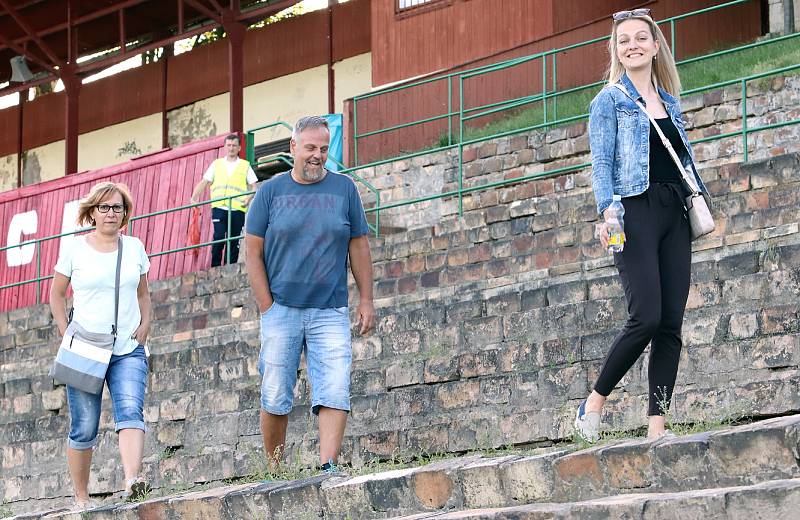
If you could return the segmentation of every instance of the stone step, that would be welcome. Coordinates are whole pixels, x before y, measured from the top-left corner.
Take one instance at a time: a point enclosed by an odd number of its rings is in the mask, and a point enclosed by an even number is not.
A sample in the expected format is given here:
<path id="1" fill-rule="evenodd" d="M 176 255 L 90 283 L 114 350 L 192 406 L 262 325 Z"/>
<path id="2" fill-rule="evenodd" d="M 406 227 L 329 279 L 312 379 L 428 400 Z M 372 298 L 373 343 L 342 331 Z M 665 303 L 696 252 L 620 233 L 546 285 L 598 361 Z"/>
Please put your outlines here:
<path id="1" fill-rule="evenodd" d="M 654 441 L 638 440 L 619 441 L 573 452 L 575 446 L 532 455 L 481 456 L 473 455 L 439 461 L 422 466 L 354 477 L 322 475 L 292 482 L 280 481 L 237 485 L 149 500 L 138 504 L 112 505 L 79 516 L 57 513 L 47 518 L 133 519 L 144 518 L 201 519 L 267 518 L 272 519 L 310 518 L 353 519 L 386 518 L 401 515 L 428 514 L 431 519 L 444 512 L 463 510 L 464 518 L 587 518 L 573 515 L 572 504 L 579 508 L 628 508 L 632 511 L 647 511 L 669 502 L 693 504 L 691 496 L 704 497 L 709 494 L 708 507 L 726 506 L 733 487 L 752 488 L 758 501 L 771 497 L 770 482 L 787 481 L 776 488 L 777 497 L 785 487 L 792 501 L 800 500 L 800 415 L 765 420 L 722 430 Z M 501 508 L 482 513 L 468 511 L 482 508 Z M 698 508 L 706 507 L 703 497 Z M 640 518 L 622 515 L 618 518 Z"/>
<path id="2" fill-rule="evenodd" d="M 384 512 L 396 514 L 417 509 L 500 507 L 535 502 L 569 502 L 627 493 L 654 492 L 675 492 L 740 485 L 749 485 L 770 480 L 800 477 L 798 450 L 800 446 L 800 415 L 767 420 L 723 430 L 655 441 L 641 440 L 623 441 L 573 452 L 561 451 L 531 456 L 461 458 L 417 468 L 355 478 L 339 482 L 332 480 L 322 485 L 322 495 L 329 512 L 337 514 L 381 518 Z M 374 516 L 364 516 L 364 510 L 376 512 Z"/>
<path id="3" fill-rule="evenodd" d="M 672 493 L 644 493 L 612 496 L 578 502 L 533 504 L 512 507 L 475 509 L 441 513 L 425 513 L 396 517 L 392 520 L 462 520 L 473 519 L 490 520 L 591 520 L 595 519 L 656 520 L 705 520 L 710 519 L 751 520 L 755 519 L 774 520 L 796 518 L 800 509 L 800 479 L 783 479 L 752 485 Z"/>

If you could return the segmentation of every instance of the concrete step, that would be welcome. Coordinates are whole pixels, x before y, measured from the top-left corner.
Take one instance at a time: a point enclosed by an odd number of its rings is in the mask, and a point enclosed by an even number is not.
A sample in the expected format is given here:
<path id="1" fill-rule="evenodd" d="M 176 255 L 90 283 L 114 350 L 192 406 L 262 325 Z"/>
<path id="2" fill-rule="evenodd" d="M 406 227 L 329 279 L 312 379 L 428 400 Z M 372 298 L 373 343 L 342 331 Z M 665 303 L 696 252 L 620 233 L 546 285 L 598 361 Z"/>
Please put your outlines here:
<path id="1" fill-rule="evenodd" d="M 345 519 L 387 518 L 402 515 L 428 514 L 419 518 L 451 518 L 437 514 L 470 515 L 462 518 L 592 518 L 574 512 L 599 510 L 600 519 L 610 507 L 630 512 L 614 518 L 663 518 L 643 516 L 647 511 L 670 510 L 670 504 L 696 504 L 699 512 L 711 507 L 727 508 L 732 496 L 757 502 L 775 498 L 776 507 L 785 508 L 800 501 L 800 415 L 769 419 L 728 429 L 652 441 L 638 439 L 616 442 L 576 451 L 574 446 L 533 455 L 514 454 L 499 456 L 472 455 L 438 461 L 422 466 L 353 477 L 322 475 L 302 480 L 243 484 L 155 499 L 133 504 L 112 504 L 80 515 L 55 512 L 46 518 L 134 519 L 149 518 L 229 520 L 243 518 L 294 519 L 316 518 Z M 42 513 L 23 518 L 42 518 Z M 751 518 L 782 518 L 775 515 Z"/>
<path id="2" fill-rule="evenodd" d="M 647 493 L 618 495 L 578 502 L 533 504 L 512 507 L 475 509 L 449 512 L 426 513 L 397 517 L 392 520 L 465 520 L 469 519 L 494 520 L 598 520 L 612 519 L 637 520 L 703 520 L 718 519 L 741 520 L 786 520 L 798 517 L 800 509 L 800 479 L 786 479 L 765 482 L 753 485 L 690 491 L 675 493 Z"/>

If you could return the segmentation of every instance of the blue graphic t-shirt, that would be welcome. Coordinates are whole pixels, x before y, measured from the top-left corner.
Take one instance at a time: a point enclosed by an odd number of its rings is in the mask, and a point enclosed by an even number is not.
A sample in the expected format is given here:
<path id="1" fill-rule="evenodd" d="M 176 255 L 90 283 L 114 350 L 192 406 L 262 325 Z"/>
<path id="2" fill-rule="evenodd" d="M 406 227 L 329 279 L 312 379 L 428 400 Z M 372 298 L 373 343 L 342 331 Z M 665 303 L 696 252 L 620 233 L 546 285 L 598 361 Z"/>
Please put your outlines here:
<path id="1" fill-rule="evenodd" d="M 300 184 L 294 180 L 289 172 L 274 177 L 261 186 L 250 205 L 246 222 L 246 233 L 264 238 L 264 257 L 270 290 L 274 300 L 281 305 L 304 308 L 323 308 L 346 307 L 348 303 L 347 280 L 347 262 L 350 239 L 368 234 L 369 230 L 360 197 L 355 184 L 348 176 L 328 171 L 323 181 L 312 184 Z"/>

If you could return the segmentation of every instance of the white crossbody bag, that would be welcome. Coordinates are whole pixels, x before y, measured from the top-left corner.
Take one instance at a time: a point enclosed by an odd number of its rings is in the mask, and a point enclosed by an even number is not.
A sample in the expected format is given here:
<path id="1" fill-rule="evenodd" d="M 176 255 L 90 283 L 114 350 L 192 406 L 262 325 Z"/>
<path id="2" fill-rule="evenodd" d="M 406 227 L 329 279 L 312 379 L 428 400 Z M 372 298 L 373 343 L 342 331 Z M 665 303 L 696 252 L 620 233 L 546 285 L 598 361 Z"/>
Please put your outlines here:
<path id="1" fill-rule="evenodd" d="M 686 187 L 690 194 L 685 199 L 685 205 L 690 223 L 692 239 L 696 239 L 714 231 L 715 225 L 709 206 L 704 196 L 694 178 L 694 174 L 691 167 L 684 167 L 673 147 L 660 128 L 656 121 L 647 111 L 640 101 L 634 100 L 639 107 L 648 117 L 651 123 L 657 132 L 663 144 L 677 166 Z M 630 98 L 633 99 L 622 84 L 617 83 L 613 86 L 618 88 Z"/>

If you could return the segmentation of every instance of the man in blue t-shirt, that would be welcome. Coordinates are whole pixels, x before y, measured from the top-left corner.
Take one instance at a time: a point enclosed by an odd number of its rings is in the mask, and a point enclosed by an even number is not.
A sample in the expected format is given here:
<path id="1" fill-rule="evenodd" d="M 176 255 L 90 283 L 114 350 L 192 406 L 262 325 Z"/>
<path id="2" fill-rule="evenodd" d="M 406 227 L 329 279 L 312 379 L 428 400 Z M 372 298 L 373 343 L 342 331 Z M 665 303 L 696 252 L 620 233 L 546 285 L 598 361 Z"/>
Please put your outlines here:
<path id="1" fill-rule="evenodd" d="M 267 456 L 273 467 L 280 463 L 301 353 L 305 348 L 308 377 L 312 390 L 312 412 L 318 415 L 320 438 L 320 461 L 324 470 L 334 470 L 341 446 L 349 410 L 349 392 L 351 357 L 351 338 L 348 311 L 347 267 L 348 256 L 359 293 L 356 326 L 363 335 L 373 328 L 375 317 L 373 302 L 373 269 L 367 235 L 369 231 L 359 193 L 350 177 L 325 170 L 330 136 L 327 121 L 322 117 L 310 116 L 300 119 L 294 127 L 290 147 L 294 162 L 293 170 L 263 183 L 250 205 L 246 225 L 246 266 L 254 297 L 261 313 L 261 348 L 258 367 L 262 378 L 260 426 Z"/>

